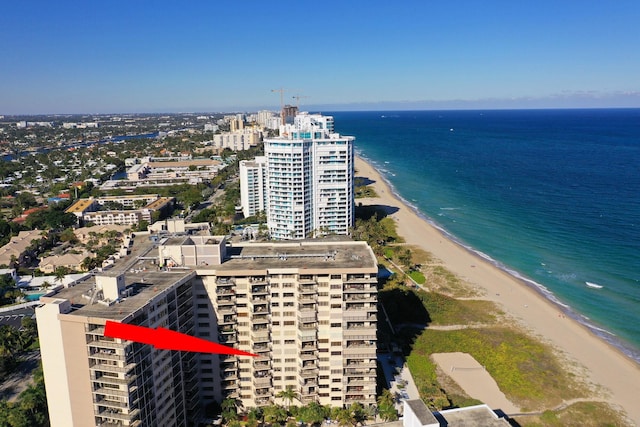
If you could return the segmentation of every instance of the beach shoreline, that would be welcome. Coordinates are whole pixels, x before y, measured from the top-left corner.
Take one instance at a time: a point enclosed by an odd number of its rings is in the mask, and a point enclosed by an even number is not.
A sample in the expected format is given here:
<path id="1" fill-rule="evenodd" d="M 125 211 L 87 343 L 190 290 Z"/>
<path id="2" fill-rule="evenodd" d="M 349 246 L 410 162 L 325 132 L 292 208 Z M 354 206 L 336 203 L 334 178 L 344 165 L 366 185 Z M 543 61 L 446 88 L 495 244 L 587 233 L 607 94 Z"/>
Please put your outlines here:
<path id="1" fill-rule="evenodd" d="M 357 199 L 356 203 L 379 205 L 394 208 L 389 215 L 396 222 L 398 234 L 404 238 L 407 244 L 419 247 L 435 256 L 452 272 L 484 293 L 483 299 L 495 302 L 504 312 L 515 319 L 533 335 L 541 338 L 559 350 L 565 359 L 583 368 L 586 381 L 597 389 L 598 397 L 622 408 L 634 423 L 640 425 L 640 408 L 637 404 L 637 397 L 640 393 L 640 367 L 631 357 L 577 320 L 567 315 L 567 309 L 559 302 L 555 302 L 542 295 L 543 290 L 526 283 L 526 279 L 510 274 L 479 254 L 464 246 L 453 237 L 432 223 L 408 203 L 400 198 L 376 168 L 365 159 L 358 155 L 355 163 L 356 175 L 370 179 L 378 197 Z"/>

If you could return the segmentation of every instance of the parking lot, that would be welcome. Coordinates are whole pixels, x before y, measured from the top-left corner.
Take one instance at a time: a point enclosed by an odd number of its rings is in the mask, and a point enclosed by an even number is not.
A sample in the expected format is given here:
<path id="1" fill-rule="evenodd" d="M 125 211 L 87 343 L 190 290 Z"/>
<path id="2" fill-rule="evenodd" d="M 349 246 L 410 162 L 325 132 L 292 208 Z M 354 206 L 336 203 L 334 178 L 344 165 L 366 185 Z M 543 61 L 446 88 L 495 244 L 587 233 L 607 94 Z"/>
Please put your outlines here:
<path id="1" fill-rule="evenodd" d="M 9 325 L 19 329 L 21 328 L 21 322 L 23 317 L 33 317 L 35 313 L 35 307 L 28 307 L 26 308 L 22 308 L 5 312 L 0 312 L 0 325 Z"/>

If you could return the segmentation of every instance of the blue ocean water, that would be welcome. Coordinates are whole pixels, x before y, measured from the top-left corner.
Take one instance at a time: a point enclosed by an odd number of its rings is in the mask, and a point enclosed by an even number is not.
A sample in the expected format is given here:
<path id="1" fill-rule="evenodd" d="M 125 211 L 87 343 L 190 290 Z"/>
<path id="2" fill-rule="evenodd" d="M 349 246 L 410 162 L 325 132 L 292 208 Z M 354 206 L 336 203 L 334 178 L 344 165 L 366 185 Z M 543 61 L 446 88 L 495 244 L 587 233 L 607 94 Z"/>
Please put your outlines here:
<path id="1" fill-rule="evenodd" d="M 400 196 L 434 224 L 442 228 L 456 241 L 486 257 L 563 306 L 569 315 L 591 327 L 592 331 L 640 362 L 640 109 L 606 109 L 602 110 L 540 110 L 341 112 L 332 113 L 338 133 L 356 136 L 356 151 L 376 166 Z M 588 287 L 586 282 L 597 284 L 602 288 Z"/>

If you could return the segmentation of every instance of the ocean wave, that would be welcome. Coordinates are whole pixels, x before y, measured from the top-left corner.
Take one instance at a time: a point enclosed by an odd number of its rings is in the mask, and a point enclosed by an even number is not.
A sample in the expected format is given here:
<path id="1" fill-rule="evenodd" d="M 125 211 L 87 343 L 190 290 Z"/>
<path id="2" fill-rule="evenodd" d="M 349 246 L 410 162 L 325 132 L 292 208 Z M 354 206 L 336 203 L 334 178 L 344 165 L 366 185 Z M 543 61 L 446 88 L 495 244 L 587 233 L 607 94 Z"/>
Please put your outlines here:
<path id="1" fill-rule="evenodd" d="M 542 284 L 525 276 L 519 272 L 494 259 L 489 255 L 467 244 L 452 234 L 432 219 L 426 215 L 413 203 L 404 198 L 385 175 L 380 174 L 383 181 L 389 186 L 391 193 L 414 212 L 419 217 L 437 230 L 447 239 L 460 246 L 471 253 L 481 258 L 497 268 L 505 272 L 521 282 L 555 305 L 560 307 L 565 314 L 581 324 L 597 336 L 639 364 L 640 364 L 640 352 L 630 347 L 618 339 L 616 335 L 587 321 L 589 319 L 582 315 L 572 310 L 572 307 L 559 299 L 555 294 Z M 370 164 L 379 171 L 375 162 L 363 156 L 359 156 Z"/>

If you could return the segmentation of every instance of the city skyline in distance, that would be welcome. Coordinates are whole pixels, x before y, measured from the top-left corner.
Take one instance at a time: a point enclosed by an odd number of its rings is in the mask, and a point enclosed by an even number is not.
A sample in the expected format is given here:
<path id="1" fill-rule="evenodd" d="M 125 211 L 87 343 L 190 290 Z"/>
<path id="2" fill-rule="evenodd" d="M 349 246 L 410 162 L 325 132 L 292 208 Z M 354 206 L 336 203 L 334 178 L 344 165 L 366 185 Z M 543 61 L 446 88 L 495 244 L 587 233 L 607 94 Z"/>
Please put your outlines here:
<path id="1" fill-rule="evenodd" d="M 136 3 L 113 2 L 81 8 L 69 1 L 53 2 L 9 3 L 0 19 L 0 36 L 5 42 L 0 79 L 0 114 L 138 113 L 208 111 L 251 111 L 280 108 L 280 96 L 271 90 L 285 87 L 284 103 L 300 104 L 301 110 L 320 111 L 356 110 L 640 107 L 640 59 L 635 53 L 640 37 L 636 29 L 640 5 L 630 0 L 606 4 L 592 1 L 564 4 L 547 1 L 530 4 L 461 2 L 456 4 L 411 1 L 392 5 L 376 1 L 362 5 L 333 1 L 315 5 L 286 1 L 277 5 L 255 2 L 242 9 L 233 4 L 198 1 L 186 6 L 172 2 Z"/>

